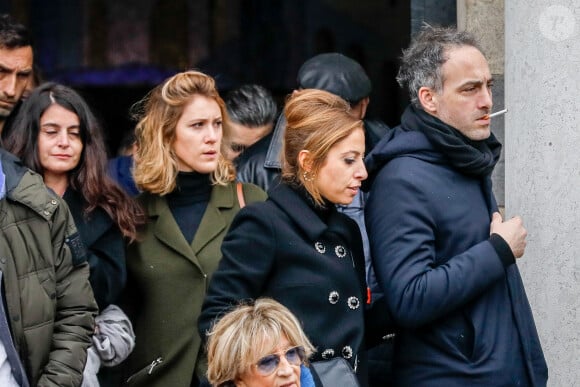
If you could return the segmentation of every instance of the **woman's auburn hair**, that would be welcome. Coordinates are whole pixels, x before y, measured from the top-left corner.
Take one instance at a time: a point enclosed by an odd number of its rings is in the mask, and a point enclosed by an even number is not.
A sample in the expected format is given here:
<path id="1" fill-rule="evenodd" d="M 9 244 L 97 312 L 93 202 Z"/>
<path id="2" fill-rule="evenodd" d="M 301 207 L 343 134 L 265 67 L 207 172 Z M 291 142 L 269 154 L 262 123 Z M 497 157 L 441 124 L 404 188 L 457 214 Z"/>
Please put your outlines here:
<path id="1" fill-rule="evenodd" d="M 243 302 L 223 316 L 220 320 L 215 323 L 208 335 L 207 349 L 208 361 L 207 377 L 212 386 L 229 386 L 242 375 L 246 372 L 261 358 L 274 352 L 283 337 L 287 339 L 291 347 L 300 346 L 304 348 L 307 359 L 314 353 L 315 349 L 304 332 L 299 321 L 287 307 L 270 298 L 259 298 L 252 302 Z"/>
<path id="2" fill-rule="evenodd" d="M 141 190 L 155 194 L 164 195 L 174 191 L 176 184 L 176 178 L 179 171 L 177 159 L 173 147 L 176 135 L 176 126 L 186 106 L 197 94 L 215 100 L 219 107 L 222 116 L 223 128 L 222 139 L 228 135 L 229 129 L 227 112 L 225 104 L 218 92 L 213 78 L 201 72 L 190 70 L 174 75 L 148 93 L 146 97 L 133 107 L 141 117 L 136 127 L 135 133 L 137 149 L 134 156 L 133 178 L 136 184 Z M 220 149 L 217 168 L 211 175 L 212 183 L 220 185 L 225 185 L 235 180 L 235 169 L 232 162 L 226 159 Z M 224 146 L 224 140 L 220 143 Z"/>
<path id="3" fill-rule="evenodd" d="M 338 96 L 322 90 L 314 89 L 303 89 L 295 91 L 288 97 L 285 105 L 284 112 L 287 123 L 284 138 L 282 157 L 282 179 L 286 182 L 296 186 L 303 186 L 318 205 L 324 205 L 323 199 L 315 183 L 314 179 L 325 162 L 330 149 L 336 144 L 349 136 L 354 130 L 363 128 L 363 122 L 350 114 L 350 104 Z M 308 170 L 299 161 L 299 155 L 302 150 L 309 151 Z M 308 175 L 313 178 L 306 178 Z"/>

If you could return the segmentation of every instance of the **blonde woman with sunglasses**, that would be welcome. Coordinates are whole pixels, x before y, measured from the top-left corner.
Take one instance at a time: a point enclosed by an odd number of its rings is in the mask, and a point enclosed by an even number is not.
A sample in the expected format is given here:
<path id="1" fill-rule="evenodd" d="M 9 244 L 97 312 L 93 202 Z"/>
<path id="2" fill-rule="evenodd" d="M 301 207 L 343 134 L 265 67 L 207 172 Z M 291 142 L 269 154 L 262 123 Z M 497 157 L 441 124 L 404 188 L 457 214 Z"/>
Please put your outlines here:
<path id="1" fill-rule="evenodd" d="M 279 387 L 283 386 L 302 387 L 313 386 L 313 380 L 306 366 L 308 357 L 312 355 L 314 348 L 304 333 L 298 320 L 286 307 L 269 298 L 261 298 L 252 303 L 239 305 L 215 324 L 208 336 L 208 379 L 213 387 Z"/>

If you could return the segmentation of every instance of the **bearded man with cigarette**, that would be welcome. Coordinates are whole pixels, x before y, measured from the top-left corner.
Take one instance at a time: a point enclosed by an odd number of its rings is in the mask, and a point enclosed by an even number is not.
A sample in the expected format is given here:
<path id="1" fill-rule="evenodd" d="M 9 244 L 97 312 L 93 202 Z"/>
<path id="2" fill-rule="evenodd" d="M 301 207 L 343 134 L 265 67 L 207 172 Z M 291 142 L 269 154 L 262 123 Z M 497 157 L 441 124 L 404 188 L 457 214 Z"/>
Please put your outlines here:
<path id="1" fill-rule="evenodd" d="M 524 255 L 527 233 L 521 218 L 517 216 L 504 221 L 498 211 L 491 185 L 491 173 L 500 156 L 501 145 L 490 131 L 493 81 L 487 61 L 472 34 L 451 29 L 425 27 L 404 53 L 397 79 L 410 93 L 412 103 L 403 114 L 400 125 L 381 140 L 366 159 L 370 194 L 365 213 L 375 272 L 386 298 L 387 310 L 400 327 L 396 337 L 393 369 L 395 386 L 546 386 L 548 375 L 547 367 L 516 260 Z"/>

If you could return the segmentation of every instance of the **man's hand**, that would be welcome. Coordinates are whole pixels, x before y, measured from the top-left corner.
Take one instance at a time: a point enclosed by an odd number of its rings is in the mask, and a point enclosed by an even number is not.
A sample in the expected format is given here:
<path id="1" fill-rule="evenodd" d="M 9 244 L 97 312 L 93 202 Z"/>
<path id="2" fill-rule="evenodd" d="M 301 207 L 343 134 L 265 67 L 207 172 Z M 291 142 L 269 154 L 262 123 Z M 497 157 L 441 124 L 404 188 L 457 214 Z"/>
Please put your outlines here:
<path id="1" fill-rule="evenodd" d="M 517 259 L 523 256 L 526 245 L 526 240 L 527 232 L 523 225 L 522 219 L 518 216 L 504 222 L 499 212 L 495 212 L 492 216 L 492 219 L 490 227 L 490 234 L 496 233 L 500 236 L 507 242 L 511 249 L 513 254 Z"/>

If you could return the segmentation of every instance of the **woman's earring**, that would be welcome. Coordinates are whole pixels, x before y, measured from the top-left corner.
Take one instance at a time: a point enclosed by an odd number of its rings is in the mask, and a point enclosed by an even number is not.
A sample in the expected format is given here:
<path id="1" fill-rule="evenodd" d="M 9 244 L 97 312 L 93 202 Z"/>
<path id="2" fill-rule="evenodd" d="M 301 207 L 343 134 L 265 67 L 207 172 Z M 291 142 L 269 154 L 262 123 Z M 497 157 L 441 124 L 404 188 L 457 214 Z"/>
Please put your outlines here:
<path id="1" fill-rule="evenodd" d="M 306 181 L 310 182 L 314 180 L 315 176 L 316 175 L 309 175 L 311 174 L 307 171 L 306 171 L 304 172 L 303 173 L 303 179 Z"/>

